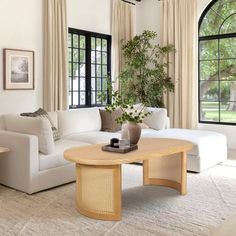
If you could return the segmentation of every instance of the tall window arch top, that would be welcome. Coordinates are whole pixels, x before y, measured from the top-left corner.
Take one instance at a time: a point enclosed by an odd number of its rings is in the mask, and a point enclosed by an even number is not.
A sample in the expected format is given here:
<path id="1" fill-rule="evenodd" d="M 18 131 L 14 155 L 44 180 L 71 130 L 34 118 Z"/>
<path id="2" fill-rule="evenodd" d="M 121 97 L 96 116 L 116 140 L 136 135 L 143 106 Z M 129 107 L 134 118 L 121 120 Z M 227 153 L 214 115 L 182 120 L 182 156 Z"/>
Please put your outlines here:
<path id="1" fill-rule="evenodd" d="M 205 123 L 236 124 L 236 0 L 213 0 L 204 11 L 199 22 L 199 121 Z"/>
<path id="2" fill-rule="evenodd" d="M 202 36 L 209 36 L 213 35 L 224 34 L 235 33 L 236 31 L 236 1 L 234 0 L 220 0 L 216 1 L 213 1 L 209 6 L 204 12 L 203 15 L 200 20 L 200 26 L 199 35 Z"/>

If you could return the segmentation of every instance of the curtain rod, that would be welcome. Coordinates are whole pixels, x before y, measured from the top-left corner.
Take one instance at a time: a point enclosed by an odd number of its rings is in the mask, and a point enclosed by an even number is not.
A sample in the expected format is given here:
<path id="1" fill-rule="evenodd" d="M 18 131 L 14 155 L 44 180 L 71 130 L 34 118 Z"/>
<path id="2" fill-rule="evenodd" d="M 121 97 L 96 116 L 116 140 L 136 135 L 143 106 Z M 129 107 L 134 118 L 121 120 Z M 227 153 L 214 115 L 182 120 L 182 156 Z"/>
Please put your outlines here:
<path id="1" fill-rule="evenodd" d="M 121 1 L 125 2 L 129 4 L 136 5 L 135 3 L 127 1 L 128 0 L 123 0 Z"/>
<path id="2" fill-rule="evenodd" d="M 136 5 L 135 3 L 125 0 L 123 0 L 121 1 L 125 2 L 129 4 Z M 141 2 L 141 0 L 137 0 L 135 1 Z M 156 0 L 159 1 L 164 1 L 162 0 Z"/>

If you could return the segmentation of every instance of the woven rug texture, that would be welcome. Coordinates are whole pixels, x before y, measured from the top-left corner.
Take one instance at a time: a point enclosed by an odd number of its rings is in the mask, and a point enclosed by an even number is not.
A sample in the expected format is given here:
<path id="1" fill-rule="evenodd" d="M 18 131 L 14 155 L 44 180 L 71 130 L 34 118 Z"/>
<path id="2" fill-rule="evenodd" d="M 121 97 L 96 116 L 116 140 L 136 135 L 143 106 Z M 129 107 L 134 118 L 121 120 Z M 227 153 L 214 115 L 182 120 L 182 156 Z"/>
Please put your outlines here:
<path id="1" fill-rule="evenodd" d="M 91 219 L 79 214 L 75 205 L 75 182 L 31 195 L 26 194 L 0 185 L 0 236 L 11 235 L 53 235 L 106 236 L 186 236 L 209 235 L 226 220 L 236 213 L 236 167 L 230 166 L 218 165 L 200 174 L 188 173 L 188 195 L 182 196 L 176 191 L 170 188 L 155 186 L 142 186 L 142 167 L 135 165 L 124 165 L 122 171 L 123 182 L 122 183 L 122 220 L 117 222 L 105 221 Z"/>

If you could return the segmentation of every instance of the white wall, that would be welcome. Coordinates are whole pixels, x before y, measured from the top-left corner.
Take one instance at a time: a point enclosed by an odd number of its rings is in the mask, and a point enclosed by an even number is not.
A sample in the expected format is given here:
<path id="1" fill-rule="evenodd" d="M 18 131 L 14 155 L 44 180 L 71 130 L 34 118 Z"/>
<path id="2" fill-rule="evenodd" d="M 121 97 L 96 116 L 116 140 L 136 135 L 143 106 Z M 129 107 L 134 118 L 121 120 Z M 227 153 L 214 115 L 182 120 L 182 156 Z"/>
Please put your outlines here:
<path id="1" fill-rule="evenodd" d="M 0 80 L 0 114 L 30 111 L 33 111 L 42 106 L 42 85 L 43 81 L 42 64 L 42 0 L 0 0 Z M 3 72 L 2 49 L 5 48 L 24 49 L 35 50 L 35 90 L 19 90 L 17 91 L 3 90 Z M 111 12 L 110 0 L 68 0 L 68 25 L 71 27 L 108 34 L 110 34 L 111 30 L 110 16 Z"/>
<path id="2" fill-rule="evenodd" d="M 151 30 L 157 32 L 158 38 L 159 41 L 161 32 L 160 15 L 160 1 L 154 0 L 143 0 L 142 2 L 138 3 L 136 3 L 136 28 L 137 34 L 141 34 L 144 30 Z"/>
<path id="3" fill-rule="evenodd" d="M 107 34 L 111 34 L 111 0 L 68 0 L 67 2 L 68 14 L 68 23 L 69 27 L 96 32 Z"/>
<path id="4" fill-rule="evenodd" d="M 204 10 L 207 6 L 212 0 L 198 0 L 198 12 L 199 18 L 200 16 Z"/>
<path id="5" fill-rule="evenodd" d="M 41 0 L 1 0 L 0 3 L 0 70 L 0 114 L 5 113 L 28 111 L 33 110 L 42 105 L 42 4 Z M 3 90 L 3 62 L 2 56 L 3 48 L 26 49 L 35 51 L 35 90 L 21 90 L 17 91 Z"/>

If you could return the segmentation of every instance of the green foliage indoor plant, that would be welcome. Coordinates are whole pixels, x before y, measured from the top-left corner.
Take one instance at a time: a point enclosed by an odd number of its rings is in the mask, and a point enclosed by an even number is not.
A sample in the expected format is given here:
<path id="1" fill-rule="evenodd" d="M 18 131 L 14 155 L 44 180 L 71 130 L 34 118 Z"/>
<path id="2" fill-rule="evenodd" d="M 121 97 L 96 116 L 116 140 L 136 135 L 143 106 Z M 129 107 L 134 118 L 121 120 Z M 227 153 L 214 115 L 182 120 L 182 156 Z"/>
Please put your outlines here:
<path id="1" fill-rule="evenodd" d="M 112 91 L 112 87 L 111 83 L 108 83 L 108 90 L 112 102 L 105 107 L 107 111 L 111 112 L 118 108 L 122 110 L 122 115 L 116 121 L 121 124 L 128 122 L 128 125 L 133 131 L 135 124 L 138 130 L 132 132 L 136 134 L 134 135 L 140 137 L 141 129 L 138 123 L 142 123 L 145 117 L 151 113 L 146 110 L 146 106 L 155 107 L 163 107 L 164 105 L 162 100 L 163 94 L 167 91 L 173 91 L 174 85 L 165 70 L 168 64 L 162 62 L 162 58 L 168 55 L 168 53 L 174 51 L 173 45 L 162 47 L 155 43 L 157 35 L 154 31 L 145 31 L 140 35 L 136 36 L 131 40 L 124 44 L 122 48 L 125 61 L 125 66 L 118 77 L 119 83 L 119 91 Z M 134 104 L 140 103 L 138 107 Z M 138 140 L 135 136 L 134 140 Z M 103 101 L 104 99 L 104 93 L 103 95 Z M 136 144 L 136 141 L 132 142 Z"/>
<path id="2" fill-rule="evenodd" d="M 136 36 L 131 40 L 124 44 L 122 48 L 125 61 L 125 66 L 118 78 L 119 80 L 120 86 L 119 90 L 121 94 L 123 99 L 127 99 L 135 103 L 141 103 L 146 106 L 157 107 L 162 107 L 164 106 L 162 98 L 163 98 L 163 93 L 174 90 L 174 85 L 171 80 L 171 78 L 167 76 L 166 69 L 168 64 L 162 62 L 162 58 L 168 56 L 168 52 L 169 53 L 175 50 L 172 45 L 170 45 L 163 47 L 155 43 L 157 36 L 155 32 L 146 30 L 141 34 Z"/>

